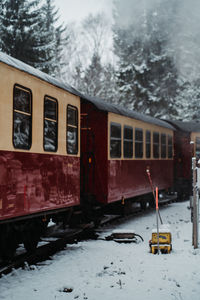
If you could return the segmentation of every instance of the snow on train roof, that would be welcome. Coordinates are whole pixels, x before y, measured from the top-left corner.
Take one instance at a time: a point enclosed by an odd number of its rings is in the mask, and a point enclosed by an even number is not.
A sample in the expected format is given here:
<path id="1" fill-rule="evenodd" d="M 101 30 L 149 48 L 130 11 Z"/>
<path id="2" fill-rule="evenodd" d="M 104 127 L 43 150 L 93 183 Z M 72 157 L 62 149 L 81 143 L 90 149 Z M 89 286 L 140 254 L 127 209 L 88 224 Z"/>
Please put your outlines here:
<path id="1" fill-rule="evenodd" d="M 38 70 L 31 66 L 0 51 L 0 62 L 4 63 L 19 70 L 27 73 L 47 82 L 55 86 L 65 90 L 86 100 L 95 105 L 99 109 L 103 111 L 109 112 L 113 112 L 113 113 L 122 115 L 139 120 L 149 123 L 168 128 L 174 130 L 174 127 L 168 123 L 159 119 L 154 118 L 134 111 L 124 109 L 123 107 L 106 102 L 101 99 L 94 97 L 84 95 L 77 90 L 71 86 L 39 70 Z"/>
<path id="2" fill-rule="evenodd" d="M 200 123 L 196 122 L 186 122 L 175 120 L 167 120 L 167 122 L 168 122 L 177 129 L 180 130 L 190 133 L 188 132 L 200 132 Z"/>
<path id="3" fill-rule="evenodd" d="M 125 109 L 121 106 L 113 104 L 103 101 L 103 100 L 96 97 L 87 96 L 83 96 L 84 100 L 85 99 L 96 106 L 98 109 L 103 111 L 110 112 L 139 120 L 143 121 L 144 122 L 149 123 L 167 128 L 174 130 L 176 129 L 173 126 L 166 122 L 162 120 L 151 117 L 144 114 L 139 113 L 135 111 Z"/>
<path id="4" fill-rule="evenodd" d="M 65 90 L 69 91 L 69 92 L 78 96 L 80 96 L 80 93 L 72 87 L 69 85 L 60 81 L 57 79 L 41 71 L 36 69 L 33 67 L 23 62 L 4 53 L 0 51 L 0 62 L 4 63 L 19 70 L 27 73 L 34 76 L 51 84 Z"/>

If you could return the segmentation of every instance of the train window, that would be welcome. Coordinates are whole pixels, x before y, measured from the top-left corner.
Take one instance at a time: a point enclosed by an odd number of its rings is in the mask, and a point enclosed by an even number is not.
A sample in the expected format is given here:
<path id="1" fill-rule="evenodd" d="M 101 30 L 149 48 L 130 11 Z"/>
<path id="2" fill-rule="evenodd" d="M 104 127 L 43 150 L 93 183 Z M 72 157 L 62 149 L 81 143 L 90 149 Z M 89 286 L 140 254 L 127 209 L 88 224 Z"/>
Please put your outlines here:
<path id="1" fill-rule="evenodd" d="M 30 90 L 17 85 L 14 86 L 13 95 L 13 144 L 15 148 L 20 149 L 25 149 L 27 150 L 31 148 L 32 138 L 32 94 Z"/>
<path id="2" fill-rule="evenodd" d="M 45 151 L 56 152 L 57 150 L 58 129 L 58 104 L 57 100 L 48 96 L 45 96 L 44 101 L 44 137 L 43 146 Z"/>
<path id="3" fill-rule="evenodd" d="M 170 135 L 168 135 L 168 158 L 172 158 L 173 154 L 172 149 L 172 136 Z"/>
<path id="4" fill-rule="evenodd" d="M 124 126 L 124 157 L 127 158 L 132 158 L 133 154 L 133 128 L 128 126 Z"/>
<path id="5" fill-rule="evenodd" d="M 159 158 L 159 134 L 158 132 L 154 132 L 153 135 L 153 157 L 155 158 Z"/>
<path id="6" fill-rule="evenodd" d="M 200 137 L 196 137 L 196 150 L 195 148 L 196 152 L 196 155 L 197 159 L 200 159 Z"/>
<path id="7" fill-rule="evenodd" d="M 151 132 L 147 130 L 146 133 L 146 158 L 150 158 L 151 156 Z"/>
<path id="8" fill-rule="evenodd" d="M 111 123 L 110 128 L 110 154 L 111 158 L 120 158 L 121 156 L 121 125 L 117 123 Z"/>
<path id="9" fill-rule="evenodd" d="M 67 153 L 70 154 L 77 154 L 78 152 L 78 110 L 76 107 L 69 105 L 67 107 Z"/>
<path id="10" fill-rule="evenodd" d="M 136 128 L 135 131 L 135 157 L 138 158 L 142 158 L 143 156 L 143 130 L 138 128 Z"/>
<path id="11" fill-rule="evenodd" d="M 166 134 L 161 134 L 161 158 L 166 158 Z"/>

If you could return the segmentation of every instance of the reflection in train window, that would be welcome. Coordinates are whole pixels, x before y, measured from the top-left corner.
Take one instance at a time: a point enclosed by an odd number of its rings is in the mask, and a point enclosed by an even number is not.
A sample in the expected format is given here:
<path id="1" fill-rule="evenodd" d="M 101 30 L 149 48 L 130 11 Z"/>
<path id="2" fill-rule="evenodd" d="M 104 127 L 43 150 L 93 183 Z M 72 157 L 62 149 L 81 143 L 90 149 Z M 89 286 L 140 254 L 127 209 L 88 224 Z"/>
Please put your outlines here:
<path id="1" fill-rule="evenodd" d="M 57 150 L 58 130 L 58 103 L 56 99 L 46 96 L 45 95 L 44 104 L 44 149 L 45 151 L 56 152 Z"/>
<path id="2" fill-rule="evenodd" d="M 67 107 L 67 153 L 70 154 L 77 154 L 78 152 L 78 110 L 76 107 L 69 105 Z"/>
<path id="3" fill-rule="evenodd" d="M 135 157 L 138 158 L 142 158 L 143 156 L 143 130 L 138 128 L 136 128 L 135 131 Z"/>
<path id="4" fill-rule="evenodd" d="M 124 158 L 132 158 L 133 154 L 133 128 L 128 126 L 124 126 Z"/>
<path id="5" fill-rule="evenodd" d="M 166 134 L 161 134 L 161 158 L 166 158 Z"/>
<path id="6" fill-rule="evenodd" d="M 150 158 L 151 156 L 151 132 L 147 130 L 146 133 L 146 158 Z"/>
<path id="7" fill-rule="evenodd" d="M 155 158 L 159 158 L 160 153 L 158 152 L 160 152 L 159 149 L 159 133 L 157 132 L 153 132 L 153 157 Z"/>
<path id="8" fill-rule="evenodd" d="M 111 123 L 110 128 L 110 154 L 111 158 L 120 158 L 121 156 L 121 125 L 117 123 Z"/>
<path id="9" fill-rule="evenodd" d="M 17 85 L 14 86 L 13 97 L 13 144 L 15 148 L 20 149 L 26 149 L 26 150 L 30 149 L 32 141 L 32 95 L 30 90 Z"/>
<path id="10" fill-rule="evenodd" d="M 168 158 L 172 158 L 173 154 L 172 145 L 172 136 L 170 135 L 168 135 Z"/>
<path id="11" fill-rule="evenodd" d="M 196 152 L 196 158 L 199 159 L 200 159 L 200 137 L 196 137 L 196 150 L 195 148 Z"/>

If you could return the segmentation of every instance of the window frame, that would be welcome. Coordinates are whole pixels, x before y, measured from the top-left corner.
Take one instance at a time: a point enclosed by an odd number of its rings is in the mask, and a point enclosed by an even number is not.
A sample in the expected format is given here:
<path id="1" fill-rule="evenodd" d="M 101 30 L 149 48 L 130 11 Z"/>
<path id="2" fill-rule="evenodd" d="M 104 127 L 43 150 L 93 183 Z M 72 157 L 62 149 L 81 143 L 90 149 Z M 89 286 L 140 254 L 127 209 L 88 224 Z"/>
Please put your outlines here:
<path id="1" fill-rule="evenodd" d="M 167 149 L 168 153 L 167 154 L 168 159 L 172 159 L 173 157 L 173 136 L 170 134 L 168 134 L 167 141 Z M 171 138 L 171 145 L 169 145 L 169 141 Z M 170 154 L 171 152 L 171 156 Z"/>
<path id="2" fill-rule="evenodd" d="M 150 160 L 151 156 L 151 151 L 152 153 L 151 146 L 152 142 L 151 141 L 151 137 L 152 135 L 150 130 L 146 130 L 145 139 L 145 150 L 146 158 L 149 158 Z M 149 146 L 149 155 L 147 155 L 148 151 L 147 150 L 147 146 Z M 149 134 L 149 140 L 147 140 L 147 134 Z"/>
<path id="3" fill-rule="evenodd" d="M 78 111 L 78 107 L 74 106 L 70 104 L 68 104 L 66 108 L 66 151 L 68 155 L 77 155 L 78 153 L 79 143 L 78 139 L 79 137 L 79 133 L 78 135 L 79 131 L 78 128 L 79 128 Z M 76 151 L 75 151 L 72 153 L 71 154 L 68 150 L 68 139 L 67 135 L 68 131 L 68 127 L 71 128 L 75 128 L 76 130 L 76 142 L 77 140 L 76 147 Z M 72 124 L 69 124 L 68 119 L 68 109 L 70 108 L 76 112 L 76 125 Z"/>
<path id="4" fill-rule="evenodd" d="M 123 132 L 123 150 L 124 158 L 129 158 L 129 159 L 133 158 L 133 128 L 132 126 L 124 125 Z M 132 138 L 131 139 L 129 138 L 125 138 L 125 130 L 127 129 L 131 131 Z M 129 146 L 128 145 L 128 150 L 129 149 L 131 149 L 130 156 L 128 152 L 130 151 L 124 151 L 127 150 L 126 145 L 125 147 L 125 143 L 128 143 Z M 131 144 L 131 146 L 129 145 Z M 130 148 L 129 147 L 130 146 Z"/>
<path id="5" fill-rule="evenodd" d="M 46 95 L 44 96 L 43 107 L 43 148 L 45 152 L 51 152 L 56 153 L 58 150 L 58 100 L 55 98 L 48 95 Z M 56 124 L 56 139 L 55 150 L 45 149 L 45 133 L 44 135 L 45 127 L 45 120 L 51 122 L 55 122 Z M 56 120 L 52 119 L 47 117 L 46 119 L 45 115 L 45 100 L 49 100 L 56 103 L 56 110 L 55 117 L 56 115 Z"/>
<path id="6" fill-rule="evenodd" d="M 15 83 L 13 87 L 13 105 L 12 109 L 13 109 L 13 118 L 12 127 L 13 125 L 12 134 L 12 140 L 13 146 L 15 149 L 24 150 L 30 150 L 32 146 L 32 114 L 33 116 L 32 107 L 32 93 L 31 89 L 16 83 Z M 14 142 L 15 126 L 15 113 L 16 113 L 30 117 L 30 125 L 29 142 L 28 147 L 20 147 L 16 146 Z M 30 112 L 28 112 L 13 108 L 16 106 L 15 105 L 15 89 L 18 89 L 23 91 L 29 94 L 29 106 Z"/>
<path id="7" fill-rule="evenodd" d="M 118 158 L 118 159 L 122 157 L 122 125 L 119 123 L 114 122 L 110 122 L 110 158 Z M 120 152 L 118 154 L 120 155 L 114 155 L 114 157 L 111 153 L 111 147 L 112 141 L 119 141 L 120 145 Z M 120 135 L 119 139 L 118 137 L 112 137 L 111 134 L 111 127 L 114 126 L 120 128 Z"/>
<path id="8" fill-rule="evenodd" d="M 161 154 L 160 152 L 161 158 L 165 159 L 166 157 L 167 159 L 167 137 L 166 133 L 161 133 L 161 138 L 160 136 L 161 144 Z M 163 141 L 163 138 L 165 138 L 165 141 Z"/>
<path id="9" fill-rule="evenodd" d="M 135 158 L 143 158 L 144 156 L 144 146 L 143 148 L 144 142 L 144 132 L 143 128 L 135 128 Z M 141 132 L 142 134 L 142 140 L 136 140 L 136 132 Z M 142 150 L 141 155 L 138 151 L 139 148 L 142 148 L 139 150 Z M 139 146 L 141 147 L 136 147 Z"/>
<path id="10" fill-rule="evenodd" d="M 160 133 L 157 131 L 153 131 L 153 158 L 155 159 L 159 159 L 160 157 Z M 155 142 L 155 135 L 159 136 L 158 137 L 158 142 Z M 156 154 L 155 156 L 156 152 L 155 149 L 157 148 L 158 152 L 158 157 Z"/>

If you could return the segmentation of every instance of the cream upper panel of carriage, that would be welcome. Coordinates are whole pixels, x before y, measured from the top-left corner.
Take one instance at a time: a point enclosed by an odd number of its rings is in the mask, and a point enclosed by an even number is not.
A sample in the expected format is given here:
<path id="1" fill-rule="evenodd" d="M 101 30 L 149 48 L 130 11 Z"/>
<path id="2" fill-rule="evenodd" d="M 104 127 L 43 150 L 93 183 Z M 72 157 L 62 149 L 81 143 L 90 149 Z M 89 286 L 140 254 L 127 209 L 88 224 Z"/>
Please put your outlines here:
<path id="1" fill-rule="evenodd" d="M 0 150 L 15 151 L 26 151 L 34 153 L 47 153 L 65 155 L 80 156 L 80 135 L 79 131 L 80 117 L 80 99 L 81 98 L 31 75 L 2 63 L 0 63 L 0 133 L 1 137 L 0 142 Z"/>
<path id="2" fill-rule="evenodd" d="M 154 124 L 145 122 L 141 120 L 133 119 L 125 116 L 119 115 L 112 113 L 108 113 L 108 159 L 113 160 L 119 160 L 123 159 L 130 160 L 134 159 L 138 160 L 155 159 L 166 159 L 173 160 L 173 130 Z"/>

